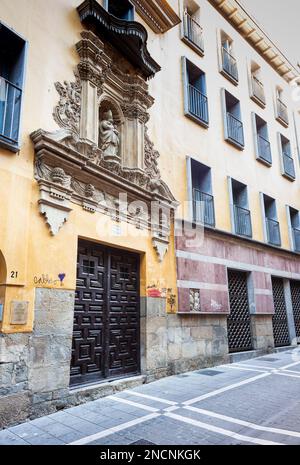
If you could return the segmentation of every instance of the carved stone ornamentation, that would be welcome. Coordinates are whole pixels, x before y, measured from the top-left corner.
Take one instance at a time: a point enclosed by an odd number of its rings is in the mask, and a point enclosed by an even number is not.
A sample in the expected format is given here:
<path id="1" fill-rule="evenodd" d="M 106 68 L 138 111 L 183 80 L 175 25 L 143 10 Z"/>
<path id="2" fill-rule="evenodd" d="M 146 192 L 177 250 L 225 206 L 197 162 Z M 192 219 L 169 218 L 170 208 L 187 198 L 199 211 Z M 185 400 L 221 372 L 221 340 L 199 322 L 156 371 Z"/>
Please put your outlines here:
<path id="1" fill-rule="evenodd" d="M 35 176 L 40 189 L 39 207 L 47 222 L 53 235 L 57 234 L 60 228 L 67 220 L 73 204 L 81 205 L 84 210 L 91 213 L 98 211 L 109 216 L 117 221 L 127 221 L 139 228 L 146 228 L 151 232 L 158 259 L 162 261 L 168 249 L 171 221 L 162 224 L 159 215 L 152 215 L 151 210 L 153 202 L 165 212 L 175 210 L 177 203 L 166 183 L 162 180 L 158 165 L 159 154 L 150 139 L 145 125 L 149 118 L 148 111 L 154 101 L 148 92 L 148 84 L 139 71 L 110 44 L 101 40 L 93 31 L 82 31 L 80 42 L 75 46 L 80 59 L 75 75 L 75 82 L 54 83 L 59 95 L 59 101 L 53 112 L 54 118 L 59 127 L 57 131 L 50 133 L 40 129 L 31 135 L 35 148 Z M 133 207 L 128 208 L 118 201 L 120 196 L 125 194 L 128 198 L 128 203 Z"/>
<path id="2" fill-rule="evenodd" d="M 201 311 L 200 302 L 200 290 L 198 289 L 191 289 L 189 290 L 190 302 L 190 312 L 199 312 Z"/>

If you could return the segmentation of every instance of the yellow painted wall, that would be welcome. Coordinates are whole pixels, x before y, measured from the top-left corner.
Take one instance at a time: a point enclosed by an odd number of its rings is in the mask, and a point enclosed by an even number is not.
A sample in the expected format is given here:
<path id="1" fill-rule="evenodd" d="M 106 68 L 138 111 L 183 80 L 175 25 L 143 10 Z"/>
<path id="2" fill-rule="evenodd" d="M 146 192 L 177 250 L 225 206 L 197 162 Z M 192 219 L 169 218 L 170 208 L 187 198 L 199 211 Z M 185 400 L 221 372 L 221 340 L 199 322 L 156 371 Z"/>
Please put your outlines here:
<path id="1" fill-rule="evenodd" d="M 283 247 L 289 248 L 285 204 L 300 209 L 299 188 L 300 172 L 295 152 L 296 181 L 292 183 L 281 176 L 276 134 L 278 130 L 291 140 L 294 149 L 295 142 L 291 124 L 287 130 L 275 121 L 273 101 L 275 86 L 279 84 L 286 89 L 286 99 L 290 98 L 288 85 L 239 35 L 216 11 L 206 0 L 198 0 L 202 8 L 201 22 L 204 28 L 205 54 L 202 58 L 181 41 L 181 28 L 177 26 L 164 35 L 156 35 L 147 27 L 149 34 L 148 47 L 154 59 L 162 66 L 162 70 L 150 83 L 150 93 L 155 99 L 148 125 L 150 135 L 161 155 L 159 163 L 163 178 L 168 184 L 175 197 L 182 202 L 187 199 L 186 171 L 185 164 L 186 156 L 191 156 L 212 168 L 213 192 L 215 197 L 216 227 L 231 231 L 227 177 L 230 176 L 248 185 L 254 239 L 263 241 L 262 217 L 259 200 L 259 191 L 276 198 Z M 173 239 L 163 264 L 159 264 L 149 236 L 132 238 L 134 227 L 128 225 L 129 233 L 126 237 L 111 237 L 111 220 L 99 213 L 91 214 L 72 204 L 73 212 L 56 237 L 52 237 L 38 210 L 39 191 L 33 175 L 34 149 L 29 134 L 39 128 L 51 131 L 58 129 L 51 114 L 59 98 L 54 86 L 55 81 L 74 80 L 73 72 L 79 60 L 74 47 L 79 40 L 82 28 L 76 9 L 81 0 L 53 0 L 49 3 L 42 0 L 0 0 L 0 20 L 26 39 L 28 43 L 23 109 L 21 120 L 21 151 L 16 154 L 0 148 L 0 191 L 2 202 L 0 212 L 0 250 L 4 256 L 7 273 L 3 273 L 4 263 L 0 259 L 0 301 L 6 299 L 2 331 L 9 332 L 32 330 L 33 321 L 34 289 L 42 286 L 62 288 L 57 278 L 59 273 L 66 273 L 63 289 L 74 289 L 76 284 L 76 259 L 78 238 L 84 238 L 140 252 L 142 256 L 141 291 L 144 296 L 148 286 L 156 285 L 161 288 L 169 288 L 176 294 L 176 281 L 174 245 Z M 210 118 L 210 126 L 207 131 L 183 115 L 183 87 L 181 65 L 181 56 L 186 57 L 206 73 Z M 241 101 L 246 147 L 242 153 L 224 142 L 220 90 L 223 86 Z M 218 72 L 217 33 L 220 27 L 234 39 L 240 79 L 238 87 L 234 86 Z M 273 167 L 267 168 L 255 160 L 251 116 L 252 110 L 268 121 L 270 138 L 272 145 Z M 261 65 L 265 84 L 267 107 L 262 111 L 249 97 L 247 66 L 251 58 Z M 9 324 L 10 303 L 12 299 L 29 301 L 30 317 L 27 325 L 15 327 Z M 172 0 L 171 4 L 179 14 L 182 1 Z M 49 281 L 41 285 L 39 279 Z"/>

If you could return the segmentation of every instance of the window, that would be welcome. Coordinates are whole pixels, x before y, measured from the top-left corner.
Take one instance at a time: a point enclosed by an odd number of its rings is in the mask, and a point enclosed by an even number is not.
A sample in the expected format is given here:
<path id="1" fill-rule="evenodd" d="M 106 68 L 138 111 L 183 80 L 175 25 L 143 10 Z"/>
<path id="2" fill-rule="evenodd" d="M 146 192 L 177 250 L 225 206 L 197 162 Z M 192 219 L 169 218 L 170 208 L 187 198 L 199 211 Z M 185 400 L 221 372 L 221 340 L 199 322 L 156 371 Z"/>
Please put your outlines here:
<path id="1" fill-rule="evenodd" d="M 24 72 L 25 46 L 25 41 L 9 29 L 0 23 L 0 41 L 1 45 L 0 50 L 0 144 L 11 150 L 15 151 L 19 151 L 19 135 L 20 119 L 22 96 Z"/>
<path id="2" fill-rule="evenodd" d="M 257 103 L 264 108 L 266 103 L 265 98 L 264 86 L 262 82 L 261 75 L 261 68 L 255 62 L 251 62 L 250 77 L 250 95 L 253 100 Z"/>
<path id="3" fill-rule="evenodd" d="M 200 70 L 199 68 L 183 57 L 184 90 L 184 97 L 185 115 L 204 126 L 204 127 L 208 127 L 209 121 L 208 106 L 208 102 L 206 88 L 206 82 L 205 73 Z"/>
<path id="4" fill-rule="evenodd" d="M 261 194 L 262 200 L 262 205 L 264 220 L 265 241 L 272 245 L 281 246 L 281 241 L 280 228 L 277 216 L 276 200 L 264 194 Z"/>
<path id="5" fill-rule="evenodd" d="M 214 197 L 213 199 L 212 191 L 211 168 L 192 159 L 190 159 L 191 180 L 193 209 L 193 221 L 210 226 L 215 227 Z"/>
<path id="6" fill-rule="evenodd" d="M 277 87 L 276 90 L 276 97 L 275 106 L 276 118 L 282 125 L 286 127 L 289 125 L 289 121 L 288 114 L 287 106 L 284 102 L 283 90 L 279 87 Z"/>
<path id="7" fill-rule="evenodd" d="M 252 113 L 253 122 L 256 154 L 256 158 L 269 166 L 272 164 L 271 146 L 269 141 L 269 137 L 267 123 L 261 118 L 256 114 Z"/>
<path id="8" fill-rule="evenodd" d="M 236 61 L 233 45 L 233 41 L 225 32 L 221 31 L 220 37 L 221 45 L 221 73 L 226 77 L 230 79 L 234 84 L 238 84 L 238 76 L 237 59 Z"/>
<path id="9" fill-rule="evenodd" d="M 294 251 L 299 252 L 300 252 L 300 220 L 299 211 L 291 207 L 287 207 L 288 209 L 288 218 L 290 226 L 290 231 L 292 247 Z"/>
<path id="10" fill-rule="evenodd" d="M 239 235 L 248 237 L 252 237 L 252 233 L 251 216 L 248 203 L 248 197 L 247 186 L 240 182 L 230 178 L 230 190 L 231 206 L 233 225 L 234 232 Z"/>
<path id="11" fill-rule="evenodd" d="M 244 135 L 243 124 L 241 120 L 241 114 L 240 101 L 231 94 L 224 89 L 222 89 L 223 112 L 224 116 L 224 136 L 226 140 L 240 149 L 244 149 Z"/>
<path id="12" fill-rule="evenodd" d="M 203 57 L 204 51 L 203 31 L 200 23 L 200 7 L 195 1 L 191 0 L 184 0 L 183 23 L 183 40 L 189 45 L 198 53 Z"/>
<path id="13" fill-rule="evenodd" d="M 294 161 L 292 155 L 291 148 L 291 144 L 289 140 L 281 134 L 278 135 L 279 139 L 279 150 L 281 154 L 281 158 L 282 172 L 283 176 L 284 176 L 290 180 L 294 181 L 295 179 L 295 174 Z"/>
<path id="14" fill-rule="evenodd" d="M 134 8 L 130 1 L 126 0 L 105 0 L 104 5 L 105 9 L 111 14 L 116 17 L 123 20 L 132 21 L 134 20 Z"/>

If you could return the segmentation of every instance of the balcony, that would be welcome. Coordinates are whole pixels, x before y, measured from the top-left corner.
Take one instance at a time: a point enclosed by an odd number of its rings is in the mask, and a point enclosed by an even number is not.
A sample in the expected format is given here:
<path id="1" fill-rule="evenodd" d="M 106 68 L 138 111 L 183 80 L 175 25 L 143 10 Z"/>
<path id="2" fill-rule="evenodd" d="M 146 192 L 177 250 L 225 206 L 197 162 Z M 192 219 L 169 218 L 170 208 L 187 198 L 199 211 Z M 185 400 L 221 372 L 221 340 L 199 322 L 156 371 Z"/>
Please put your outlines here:
<path id="1" fill-rule="evenodd" d="M 189 114 L 194 117 L 206 126 L 208 126 L 209 121 L 208 110 L 208 100 L 205 94 L 204 94 L 198 89 L 192 85 L 188 83 L 188 108 Z"/>
<path id="2" fill-rule="evenodd" d="M 238 81 L 238 74 L 237 61 L 233 55 L 226 49 L 222 46 L 222 68 L 226 75 L 228 76 L 237 83 Z"/>
<path id="3" fill-rule="evenodd" d="M 266 162 L 270 165 L 272 164 L 272 159 L 270 142 L 265 138 L 259 134 L 257 134 L 258 154 L 258 158 Z"/>
<path id="4" fill-rule="evenodd" d="M 287 127 L 289 125 L 288 112 L 286 104 L 283 103 L 280 98 L 277 98 L 277 104 L 276 102 L 277 110 L 277 117 L 278 121 L 282 123 L 283 125 Z"/>
<path id="5" fill-rule="evenodd" d="M 202 28 L 185 9 L 184 16 L 183 26 L 184 34 L 184 39 L 198 51 L 199 51 L 202 56 L 204 52 L 203 29 Z"/>
<path id="6" fill-rule="evenodd" d="M 300 229 L 295 227 L 293 227 L 292 230 L 293 230 L 294 246 L 295 251 L 300 252 Z"/>
<path id="7" fill-rule="evenodd" d="M 265 98 L 264 87 L 261 81 L 254 75 L 251 76 L 252 88 L 252 96 L 256 101 L 264 106 L 265 106 L 266 102 Z"/>
<path id="8" fill-rule="evenodd" d="M 214 227 L 215 225 L 214 200 L 212 195 L 203 192 L 195 188 L 193 190 L 193 221 L 199 223 Z"/>
<path id="9" fill-rule="evenodd" d="M 249 237 L 253 237 L 252 236 L 251 215 L 249 210 L 244 208 L 237 205 L 233 205 L 234 210 L 235 232 L 236 234 Z"/>
<path id="10" fill-rule="evenodd" d="M 236 144 L 241 147 L 244 147 L 244 138 L 243 123 L 237 118 L 231 114 L 232 113 L 227 112 L 227 132 L 229 141 L 234 142 L 232 143 Z"/>
<path id="11" fill-rule="evenodd" d="M 267 218 L 264 220 L 266 221 L 266 225 L 267 239 L 268 243 L 273 245 L 280 246 L 281 244 L 281 240 L 279 222 L 273 219 Z"/>
<path id="12" fill-rule="evenodd" d="M 19 123 L 22 92 L 21 88 L 1 77 L 0 76 L 0 139 L 6 143 L 11 146 L 16 146 L 18 143 Z"/>
<path id="13" fill-rule="evenodd" d="M 284 175 L 293 180 L 295 180 L 295 174 L 294 161 L 290 154 L 286 152 L 283 151 L 282 155 L 283 163 L 283 167 Z"/>

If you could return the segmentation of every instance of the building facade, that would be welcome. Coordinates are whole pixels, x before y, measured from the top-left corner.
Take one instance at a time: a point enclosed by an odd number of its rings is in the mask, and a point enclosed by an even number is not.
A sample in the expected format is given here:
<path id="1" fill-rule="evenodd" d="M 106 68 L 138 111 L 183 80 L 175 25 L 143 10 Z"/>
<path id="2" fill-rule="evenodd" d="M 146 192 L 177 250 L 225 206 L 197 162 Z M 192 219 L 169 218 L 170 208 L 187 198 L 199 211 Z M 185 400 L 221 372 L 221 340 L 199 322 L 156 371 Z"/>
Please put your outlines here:
<path id="1" fill-rule="evenodd" d="M 232 352 L 268 352 L 279 346 L 296 345 L 300 337 L 299 115 L 294 92 L 298 91 L 298 71 L 236 0 L 174 0 L 170 1 L 58 0 L 48 5 L 40 2 L 1 1 L 0 40 L 4 46 L 0 53 L 0 189 L 3 202 L 0 211 L 0 419 L 1 427 L 96 398 L 131 385 L 229 360 Z"/>

